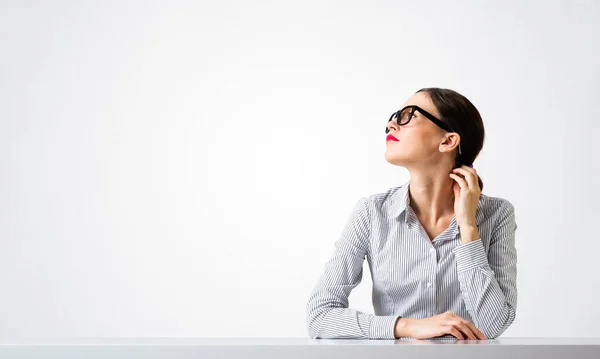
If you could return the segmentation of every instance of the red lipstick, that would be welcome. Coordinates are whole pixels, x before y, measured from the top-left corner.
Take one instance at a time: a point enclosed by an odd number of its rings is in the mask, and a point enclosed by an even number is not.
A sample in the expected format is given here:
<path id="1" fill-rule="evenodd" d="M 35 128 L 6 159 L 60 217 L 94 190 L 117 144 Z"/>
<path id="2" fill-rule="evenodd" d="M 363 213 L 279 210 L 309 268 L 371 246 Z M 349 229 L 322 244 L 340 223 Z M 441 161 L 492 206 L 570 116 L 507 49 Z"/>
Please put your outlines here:
<path id="1" fill-rule="evenodd" d="M 388 134 L 386 138 L 386 141 L 400 141 L 392 135 L 390 134 Z"/>

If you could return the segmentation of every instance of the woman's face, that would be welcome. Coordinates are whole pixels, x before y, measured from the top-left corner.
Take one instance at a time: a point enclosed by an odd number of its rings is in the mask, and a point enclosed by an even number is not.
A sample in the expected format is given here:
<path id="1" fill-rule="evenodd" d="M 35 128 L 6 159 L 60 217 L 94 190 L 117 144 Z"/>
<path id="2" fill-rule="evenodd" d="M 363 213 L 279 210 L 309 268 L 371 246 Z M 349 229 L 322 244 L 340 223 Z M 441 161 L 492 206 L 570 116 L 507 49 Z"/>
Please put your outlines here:
<path id="1" fill-rule="evenodd" d="M 415 111 L 413 116 L 409 123 L 400 127 L 395 120 L 390 121 L 387 125 L 389 132 L 385 135 L 391 134 L 400 141 L 386 141 L 386 146 L 385 159 L 392 164 L 405 167 L 410 166 L 414 164 L 421 165 L 428 163 L 439 163 L 441 154 L 440 149 L 440 144 L 444 139 L 446 132 L 431 121 L 422 115 L 419 111 Z M 409 105 L 417 105 L 438 118 L 441 116 L 426 92 L 420 92 L 412 95 L 399 109 Z"/>

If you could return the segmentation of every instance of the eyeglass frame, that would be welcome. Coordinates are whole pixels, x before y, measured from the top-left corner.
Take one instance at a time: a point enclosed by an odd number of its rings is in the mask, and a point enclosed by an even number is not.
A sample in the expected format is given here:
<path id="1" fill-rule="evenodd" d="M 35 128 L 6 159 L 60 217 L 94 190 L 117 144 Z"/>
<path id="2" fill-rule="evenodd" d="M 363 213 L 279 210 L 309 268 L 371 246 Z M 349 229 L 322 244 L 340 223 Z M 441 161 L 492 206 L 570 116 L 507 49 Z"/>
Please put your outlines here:
<path id="1" fill-rule="evenodd" d="M 400 126 L 406 125 L 411 121 L 414 114 L 415 110 L 417 110 L 423 114 L 427 118 L 437 125 L 439 127 L 445 130 L 445 131 L 459 133 L 452 129 L 452 127 L 444 122 L 437 118 L 433 115 L 422 108 L 416 105 L 409 105 L 393 113 L 388 121 L 388 124 L 396 115 L 396 123 Z M 408 121 L 406 123 L 400 124 L 400 119 L 397 114 L 401 113 L 407 108 L 412 108 L 412 112 L 411 110 Z M 459 155 L 462 154 L 461 147 L 459 141 L 458 150 Z M 389 129 L 386 125 L 386 133 L 389 133 Z"/>

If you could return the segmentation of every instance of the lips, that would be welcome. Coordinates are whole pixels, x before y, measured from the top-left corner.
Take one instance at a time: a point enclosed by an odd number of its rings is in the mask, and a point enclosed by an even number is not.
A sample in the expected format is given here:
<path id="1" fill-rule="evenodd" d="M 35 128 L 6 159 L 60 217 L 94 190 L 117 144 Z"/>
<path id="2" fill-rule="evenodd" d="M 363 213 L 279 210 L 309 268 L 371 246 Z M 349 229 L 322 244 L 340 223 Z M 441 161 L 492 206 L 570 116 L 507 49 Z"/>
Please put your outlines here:
<path id="1" fill-rule="evenodd" d="M 386 138 L 386 141 L 400 141 L 392 135 L 390 134 L 388 134 Z"/>

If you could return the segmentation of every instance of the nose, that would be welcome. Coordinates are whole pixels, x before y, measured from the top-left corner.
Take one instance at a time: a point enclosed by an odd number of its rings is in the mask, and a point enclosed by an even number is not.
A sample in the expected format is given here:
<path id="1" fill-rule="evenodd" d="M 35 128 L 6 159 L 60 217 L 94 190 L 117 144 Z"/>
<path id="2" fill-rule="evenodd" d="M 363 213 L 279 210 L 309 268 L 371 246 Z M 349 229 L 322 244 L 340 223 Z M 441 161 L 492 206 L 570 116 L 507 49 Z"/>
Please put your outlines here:
<path id="1" fill-rule="evenodd" d="M 390 133 L 394 134 L 398 129 L 397 127 L 398 127 L 397 123 L 392 119 L 387 124 L 386 129 L 386 133 Z"/>

